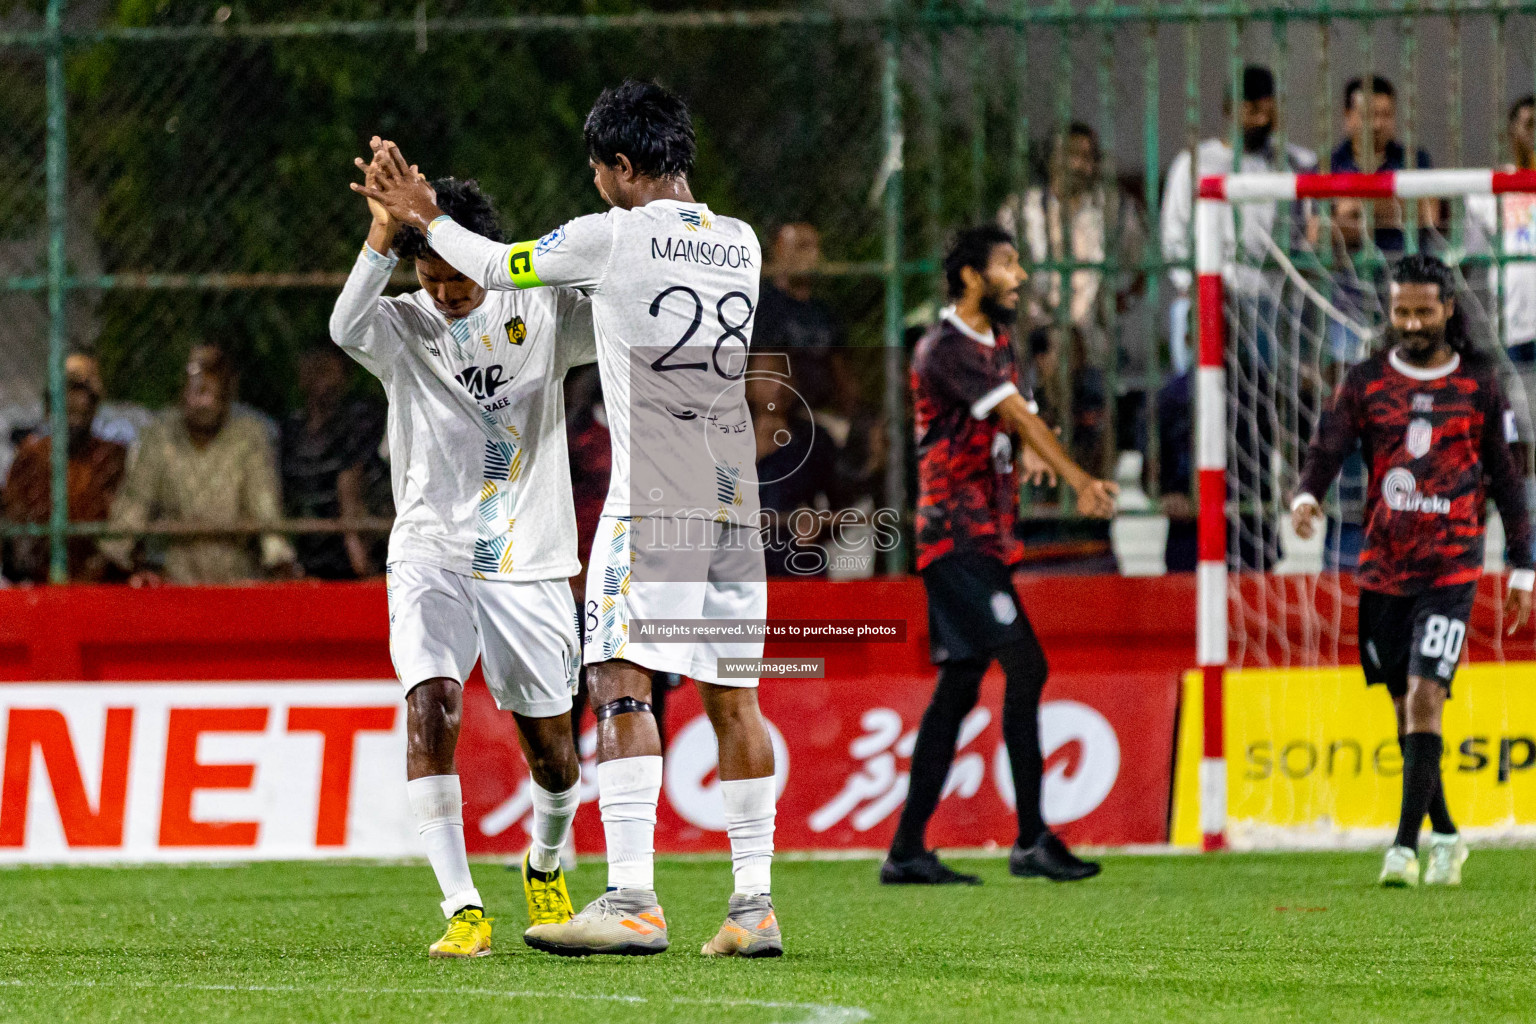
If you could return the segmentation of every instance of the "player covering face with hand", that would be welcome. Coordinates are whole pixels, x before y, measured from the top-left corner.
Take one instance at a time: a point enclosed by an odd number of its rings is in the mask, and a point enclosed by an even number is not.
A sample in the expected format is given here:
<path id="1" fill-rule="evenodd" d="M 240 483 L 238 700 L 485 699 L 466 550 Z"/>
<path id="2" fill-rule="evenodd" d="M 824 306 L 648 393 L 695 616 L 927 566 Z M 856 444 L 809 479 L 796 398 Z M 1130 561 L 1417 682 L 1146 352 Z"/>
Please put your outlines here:
<path id="1" fill-rule="evenodd" d="M 1042 822 L 1040 807 L 1042 764 L 1038 727 L 1039 701 L 1047 673 L 1045 657 L 1013 588 L 1012 569 L 1024 552 L 1014 533 L 1018 496 L 1014 453 L 1032 453 L 1040 467 L 1062 477 L 1076 492 L 1078 509 L 1083 515 L 1106 518 L 1114 513 L 1115 484 L 1093 479 L 1067 455 L 1029 397 L 1020 392 L 1010 332 L 1025 275 L 1013 238 L 993 225 L 962 231 L 943 261 L 952 304 L 916 346 L 911 369 L 920 486 L 916 531 L 919 567 L 928 597 L 931 654 L 941 669 L 935 693 L 919 727 L 913 752 L 908 798 L 880 877 L 883 884 L 976 884 L 980 879 L 950 870 L 926 846 L 925 833 L 953 761 L 960 724 L 977 702 L 981 680 L 993 660 L 999 661 L 1007 678 L 1001 720 L 1015 791 L 1019 833 L 1008 862 L 1013 874 L 1067 880 L 1097 875 L 1098 865 L 1079 860 Z"/>
<path id="2" fill-rule="evenodd" d="M 1424 883 L 1458 885 L 1468 852 L 1447 809 L 1441 777 L 1442 713 L 1463 649 L 1478 580 L 1482 574 L 1486 501 L 1491 495 L 1505 525 L 1511 567 L 1505 609 L 1510 635 L 1524 626 L 1530 614 L 1533 582 L 1532 535 L 1523 482 L 1510 446 L 1515 441 L 1514 418 L 1501 393 L 1491 360 L 1477 353 L 1458 314 L 1451 269 L 1434 257 L 1414 254 L 1395 265 L 1390 297 L 1391 330 L 1386 348 L 1350 370 L 1325 411 L 1308 448 L 1292 523 L 1303 540 L 1312 536 L 1321 515 L 1319 503 L 1358 441 L 1370 476 L 1365 505 L 1365 543 L 1359 558 L 1359 648 L 1367 684 L 1384 684 L 1392 698 L 1403 759 L 1401 812 L 1397 835 L 1385 858 L 1379 882 L 1390 887 L 1419 884 L 1418 839 L 1426 813 L 1432 825 Z"/>
<path id="3" fill-rule="evenodd" d="M 773 747 L 756 699 L 757 678 L 732 677 L 720 669 L 724 658 L 760 659 L 762 640 L 650 643 L 634 624 L 648 618 L 738 622 L 767 618 L 767 588 L 758 533 L 755 441 L 743 385 L 762 260 L 752 228 L 695 200 L 688 185 L 696 147 L 689 112 L 679 99 L 653 83 L 629 82 L 603 93 L 586 119 L 585 139 L 597 189 L 612 210 L 576 219 L 535 241 L 504 245 L 457 222 L 414 177 L 393 143 L 374 140 L 384 170 L 360 191 L 421 231 L 447 262 L 486 289 L 532 294 L 551 286 L 572 288 L 591 299 L 603 390 L 613 446 L 610 488 L 593 546 L 587 581 L 584 657 L 591 703 L 598 723 L 598 784 L 609 866 L 609 890 L 568 922 L 534 926 L 524 936 L 530 946 L 562 955 L 651 955 L 668 949 L 668 928 L 654 888 L 654 834 L 663 768 L 660 739 L 650 702 L 653 672 L 675 672 L 694 679 L 718 741 L 720 780 L 735 880 L 725 923 L 701 952 L 716 956 L 779 956 L 783 946 L 770 894 L 776 792 Z"/>
<path id="4" fill-rule="evenodd" d="M 578 761 L 571 734 L 570 711 L 577 666 L 576 612 L 567 581 L 579 569 L 561 386 L 568 367 L 595 359 L 590 307 L 584 296 L 563 288 L 531 293 L 489 293 L 432 251 L 425 237 L 370 200 L 373 224 L 331 317 L 331 338 L 379 379 L 388 397 L 388 440 L 397 515 L 389 541 L 387 573 L 391 656 L 405 692 L 408 711 L 407 791 L 420 834 L 442 891 L 448 930 L 430 949 L 431 956 L 466 957 L 490 953 L 491 923 L 470 873 L 465 849 L 462 792 L 454 757 L 463 706 L 463 685 L 478 659 L 497 707 L 512 712 L 531 775 L 532 845 L 522 864 L 525 895 L 533 924 L 563 922 L 573 915 L 557 855 L 579 803 Z M 441 207 L 490 237 L 499 237 L 494 211 L 474 183 L 443 179 L 430 190 Z M 382 295 L 400 256 L 413 257 L 420 290 L 392 299 Z M 363 167 L 369 180 L 377 178 L 377 160 Z"/>

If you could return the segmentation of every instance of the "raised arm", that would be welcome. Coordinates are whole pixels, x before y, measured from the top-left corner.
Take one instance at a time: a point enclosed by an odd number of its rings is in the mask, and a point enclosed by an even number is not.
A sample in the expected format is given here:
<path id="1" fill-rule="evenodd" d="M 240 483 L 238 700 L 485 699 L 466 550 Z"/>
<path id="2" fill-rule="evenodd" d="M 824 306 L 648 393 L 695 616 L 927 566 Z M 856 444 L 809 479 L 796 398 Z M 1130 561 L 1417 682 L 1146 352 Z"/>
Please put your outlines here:
<path id="1" fill-rule="evenodd" d="M 374 137 L 372 144 L 375 154 L 369 177 L 362 186 L 353 182 L 352 189 L 378 203 L 400 222 L 417 228 L 425 234 L 432 249 L 456 269 L 489 290 L 525 289 L 546 286 L 567 286 L 587 291 L 598 286 L 607 272 L 612 253 L 612 228 L 606 216 L 584 216 L 537 239 L 509 244 L 496 243 L 457 224 L 438 207 L 431 189 L 405 160 L 394 143 Z"/>
<path id="2" fill-rule="evenodd" d="M 1309 539 L 1313 533 L 1315 520 L 1321 515 L 1320 503 L 1359 438 L 1358 402 L 1352 376 L 1346 376 L 1322 416 L 1304 457 L 1300 489 L 1292 504 L 1293 525 L 1300 539 Z"/>
<path id="3" fill-rule="evenodd" d="M 329 324 L 331 339 L 377 376 L 381 377 L 399 345 L 399 337 L 382 297 L 398 260 L 391 251 L 400 224 L 382 204 L 370 198 L 368 204 L 372 218 L 366 242 L 358 256 L 333 309 Z M 373 180 L 377 173 L 375 164 L 365 164 L 361 159 L 354 161 L 365 170 L 368 180 Z"/>

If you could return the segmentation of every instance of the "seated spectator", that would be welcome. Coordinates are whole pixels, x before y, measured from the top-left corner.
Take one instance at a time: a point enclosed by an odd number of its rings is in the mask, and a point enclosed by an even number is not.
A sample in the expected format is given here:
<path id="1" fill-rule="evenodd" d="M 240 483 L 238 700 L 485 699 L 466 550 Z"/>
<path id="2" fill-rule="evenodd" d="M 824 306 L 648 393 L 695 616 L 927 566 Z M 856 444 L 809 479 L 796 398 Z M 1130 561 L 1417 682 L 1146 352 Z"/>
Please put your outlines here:
<path id="1" fill-rule="evenodd" d="M 755 354 L 751 360 L 745 386 L 756 438 L 759 497 L 763 515 L 766 570 L 769 576 L 824 576 L 827 565 L 825 553 L 815 543 L 824 526 L 821 510 L 830 506 L 836 478 L 835 449 L 828 434 L 818 431 L 784 368 L 782 356 Z"/>
<path id="2" fill-rule="evenodd" d="M 366 479 L 384 472 L 378 452 L 384 429 L 384 410 L 361 400 L 347 400 L 346 393 L 351 367 L 343 352 L 333 345 L 304 351 L 298 362 L 298 382 L 305 406 L 283 421 L 280 438 L 280 462 L 285 513 L 291 518 L 360 519 L 373 513 L 365 499 Z M 326 579 L 360 579 L 383 571 L 377 540 L 356 533 L 301 535 L 294 540 L 298 560 L 306 575 Z"/>
<path id="3" fill-rule="evenodd" d="M 802 386 L 802 396 L 813 410 L 819 410 L 832 396 L 832 353 L 842 344 L 842 334 L 830 306 L 813 296 L 814 272 L 821 263 L 820 232 L 808 222 L 785 223 L 775 232 L 767 257 L 769 277 L 763 281 L 752 334 L 752 351 L 789 352 L 791 371 Z"/>
<path id="4" fill-rule="evenodd" d="M 1346 135 L 1331 154 L 1331 171 L 1337 173 L 1369 173 L 1409 169 L 1409 154 L 1396 137 L 1396 92 L 1390 81 L 1380 76 L 1372 76 L 1369 102 L 1362 78 L 1350 79 L 1344 90 L 1343 124 Z M 1402 253 L 1405 249 L 1403 206 L 1400 200 L 1380 198 L 1374 205 L 1376 246 L 1389 256 Z M 1420 199 L 1419 223 L 1422 230 L 1435 228 L 1439 222 L 1439 203 L 1434 198 Z M 1431 168 L 1429 152 L 1420 147 L 1413 155 L 1412 168 Z"/>
<path id="5" fill-rule="evenodd" d="M 67 473 L 68 516 L 71 522 L 98 522 L 106 519 L 123 478 L 127 454 L 126 446 L 96 436 L 91 429 L 104 392 L 95 357 L 77 352 L 68 356 L 65 363 L 68 468 Z M 52 505 L 51 438 L 42 430 L 29 435 L 20 445 L 3 489 L 3 518 L 20 523 L 44 523 L 50 520 Z M 50 546 L 48 538 L 26 537 L 10 540 L 7 559 L 13 579 L 46 582 L 49 576 Z M 91 537 L 71 537 L 67 546 L 69 579 L 75 582 L 95 582 L 101 580 L 105 566 Z"/>
<path id="6" fill-rule="evenodd" d="M 137 457 L 111 510 L 111 525 L 129 530 L 157 522 L 207 525 L 211 535 L 167 537 L 162 569 L 151 568 L 132 536 L 102 542 L 101 551 L 137 585 L 172 583 L 232 583 L 256 579 L 262 569 L 275 576 L 288 577 L 298 574 L 293 548 L 280 534 L 265 534 L 256 545 L 246 535 L 217 536 L 218 528 L 241 522 L 277 520 L 281 514 L 276 463 L 263 426 L 256 418 L 230 415 L 237 382 L 227 354 L 215 344 L 199 344 L 190 351 L 180 407 L 165 413 L 143 432 Z"/>

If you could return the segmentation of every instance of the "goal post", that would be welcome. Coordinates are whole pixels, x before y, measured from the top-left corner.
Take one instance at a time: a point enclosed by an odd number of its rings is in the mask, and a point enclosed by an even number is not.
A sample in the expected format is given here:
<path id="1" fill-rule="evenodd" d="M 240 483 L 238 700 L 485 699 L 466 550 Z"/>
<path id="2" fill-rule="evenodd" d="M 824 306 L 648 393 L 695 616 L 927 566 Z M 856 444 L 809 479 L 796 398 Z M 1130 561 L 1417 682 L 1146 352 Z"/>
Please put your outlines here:
<path id="1" fill-rule="evenodd" d="M 1245 598 L 1232 590 L 1232 573 L 1247 570 L 1266 577 L 1274 561 L 1264 552 L 1279 547 L 1280 523 L 1258 527 L 1259 537 L 1238 538 L 1246 553 L 1235 556 L 1229 526 L 1247 514 L 1240 505 L 1259 506 L 1258 518 L 1274 521 L 1287 464 L 1298 462 L 1307 425 L 1280 443 L 1273 428 L 1267 441 L 1254 440 L 1264 429 L 1242 431 L 1245 414 L 1259 420 L 1251 405 L 1265 406 L 1258 412 L 1278 422 L 1276 407 L 1306 405 L 1285 390 L 1290 380 L 1263 357 L 1249 358 L 1250 372 L 1270 377 L 1258 387 L 1259 398 L 1238 399 L 1227 373 L 1234 361 L 1228 318 L 1234 316 L 1227 280 L 1244 271 L 1252 282 L 1268 272 L 1297 298 L 1270 300 L 1265 315 L 1275 322 L 1255 326 L 1249 348 L 1274 355 L 1293 337 L 1306 353 L 1289 356 L 1300 365 L 1327 348 L 1324 334 L 1342 334 L 1359 344 L 1373 337 L 1306 280 L 1265 231 L 1263 261 L 1278 262 L 1283 270 L 1240 266 L 1255 255 L 1244 251 L 1247 236 L 1234 226 L 1234 207 L 1288 204 L 1287 218 L 1307 200 L 1374 200 L 1462 199 L 1536 192 L 1536 171 L 1451 169 L 1347 174 L 1241 173 L 1203 177 L 1199 183 L 1194 224 L 1198 313 L 1198 359 L 1194 395 L 1198 486 L 1197 653 L 1202 701 L 1202 756 L 1199 763 L 1199 824 L 1205 850 L 1219 850 L 1228 844 L 1228 773 L 1224 707 L 1234 640 L 1254 639 L 1262 656 L 1277 630 L 1272 623 L 1262 623 L 1256 637 L 1245 637 L 1246 618 L 1233 637 L 1228 618 Z M 1321 409 L 1315 397 L 1331 379 L 1328 372 L 1311 372 L 1303 365 L 1312 404 L 1293 417 L 1300 422 Z M 1229 481 L 1229 466 L 1251 480 Z M 1379 305 L 1374 311 L 1378 325 L 1384 318 Z M 1341 601 L 1331 605 L 1336 623 Z"/>

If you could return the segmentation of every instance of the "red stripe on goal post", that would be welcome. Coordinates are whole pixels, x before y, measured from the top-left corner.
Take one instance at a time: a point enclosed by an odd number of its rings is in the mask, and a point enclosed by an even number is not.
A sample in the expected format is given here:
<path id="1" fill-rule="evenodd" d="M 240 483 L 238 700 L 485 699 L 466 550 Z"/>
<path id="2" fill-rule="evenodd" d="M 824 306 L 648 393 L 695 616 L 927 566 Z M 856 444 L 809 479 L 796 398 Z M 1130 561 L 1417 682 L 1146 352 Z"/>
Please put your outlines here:
<path id="1" fill-rule="evenodd" d="M 1380 172 L 1368 174 L 1297 174 L 1296 179 L 1296 198 L 1324 198 L 1346 196 L 1362 198 L 1390 198 L 1396 194 L 1395 172 Z"/>

